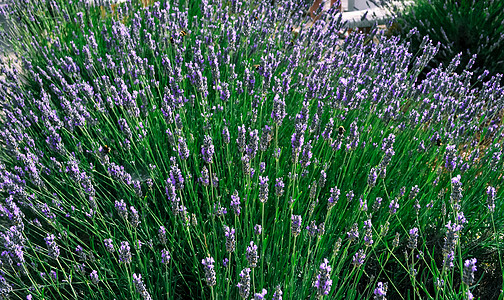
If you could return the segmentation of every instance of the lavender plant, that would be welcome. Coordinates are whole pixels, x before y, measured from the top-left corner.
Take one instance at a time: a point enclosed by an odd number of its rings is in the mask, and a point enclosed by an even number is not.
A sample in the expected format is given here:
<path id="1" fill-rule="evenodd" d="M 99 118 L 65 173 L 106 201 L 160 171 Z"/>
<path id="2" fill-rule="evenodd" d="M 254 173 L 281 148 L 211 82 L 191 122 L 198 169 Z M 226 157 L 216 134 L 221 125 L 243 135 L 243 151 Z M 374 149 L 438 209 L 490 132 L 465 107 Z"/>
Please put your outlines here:
<path id="1" fill-rule="evenodd" d="M 0 294 L 14 298 L 99 299 L 241 299 L 272 297 L 276 299 L 386 299 L 409 293 L 415 298 L 461 299 L 470 295 L 487 299 L 502 297 L 504 216 L 503 211 L 502 168 L 504 88 L 499 84 L 500 76 L 481 79 L 482 89 L 471 86 L 471 72 L 452 73 L 460 61 L 456 57 L 450 65 L 434 68 L 423 81 L 418 80 L 419 72 L 439 50 L 426 38 L 422 56 L 414 57 L 399 38 L 384 39 L 380 44 L 367 43 L 365 37 L 356 33 L 341 42 L 334 33 L 344 27 L 340 15 L 333 12 L 296 34 L 291 31 L 303 23 L 304 2 L 288 1 L 279 6 L 262 1 L 159 1 L 148 4 L 131 0 L 108 9 L 79 0 L 63 9 L 58 1 L 38 1 L 32 8 L 13 0 L 2 11 L 17 35 L 12 46 L 22 67 L 16 70 L 7 58 L 1 61 L 0 95 L 4 112 L 0 129 L 1 261 Z"/>

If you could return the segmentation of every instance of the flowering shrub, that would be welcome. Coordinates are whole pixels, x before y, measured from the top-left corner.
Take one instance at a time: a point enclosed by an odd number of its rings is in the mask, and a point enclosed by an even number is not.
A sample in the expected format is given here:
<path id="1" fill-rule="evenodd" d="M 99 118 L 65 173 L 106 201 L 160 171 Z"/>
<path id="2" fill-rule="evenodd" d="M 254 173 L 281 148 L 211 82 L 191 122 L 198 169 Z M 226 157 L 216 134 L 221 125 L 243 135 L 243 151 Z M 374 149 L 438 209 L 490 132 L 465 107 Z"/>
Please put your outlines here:
<path id="1" fill-rule="evenodd" d="M 458 59 L 445 68 L 434 69 L 423 82 L 416 82 L 419 72 L 438 50 L 426 38 L 423 55 L 413 60 L 405 44 L 394 37 L 377 45 L 366 43 L 363 36 L 353 35 L 341 44 L 333 33 L 343 26 L 338 15 L 332 15 L 294 36 L 291 31 L 300 22 L 304 9 L 290 2 L 279 8 L 260 2 L 249 7 L 240 1 L 212 2 L 204 0 L 198 13 L 185 2 L 157 2 L 147 7 L 131 0 L 116 7 L 114 12 L 102 17 L 99 7 L 74 2 L 75 17 L 64 18 L 57 9 L 52 21 L 60 25 L 32 37 L 22 24 L 10 24 L 26 34 L 14 45 L 23 68 L 20 72 L 4 60 L 0 82 L 5 115 L 0 133 L 2 144 L 0 172 L 2 239 L 0 290 L 2 296 L 109 299 L 249 299 L 362 298 L 391 299 L 409 291 L 419 297 L 460 298 L 470 295 L 496 297 L 502 283 L 502 240 L 504 220 L 502 201 L 502 135 L 501 122 L 504 95 L 497 76 L 482 83 L 483 89 L 470 88 L 470 73 L 453 74 Z M 21 4 L 14 0 L 4 13 L 10 18 L 19 15 Z M 494 266 L 492 274 L 475 263 Z M 488 284 L 471 285 L 484 275 Z"/>
<path id="2" fill-rule="evenodd" d="M 485 77 L 489 75 L 504 74 L 504 2 L 491 0 L 416 0 L 410 8 L 401 14 L 397 20 L 402 25 L 401 34 L 404 38 L 413 28 L 417 28 L 417 32 L 411 39 L 411 53 L 417 53 L 421 50 L 423 37 L 427 35 L 432 39 L 434 43 L 441 42 L 440 49 L 426 69 L 427 71 L 441 64 L 448 65 L 454 56 L 461 54 L 461 64 L 454 70 L 460 74 L 471 60 L 474 65 L 473 70 L 473 82 L 476 82 L 479 76 Z"/>

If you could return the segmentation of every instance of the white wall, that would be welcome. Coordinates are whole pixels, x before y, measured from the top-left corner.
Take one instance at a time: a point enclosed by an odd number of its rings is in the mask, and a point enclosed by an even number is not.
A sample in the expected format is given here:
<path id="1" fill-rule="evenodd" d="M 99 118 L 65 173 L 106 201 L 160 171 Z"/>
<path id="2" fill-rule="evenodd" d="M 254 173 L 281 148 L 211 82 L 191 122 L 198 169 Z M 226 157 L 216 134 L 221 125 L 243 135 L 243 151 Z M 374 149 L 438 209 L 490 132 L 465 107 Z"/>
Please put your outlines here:
<path id="1" fill-rule="evenodd" d="M 351 7 L 348 6 L 353 6 L 355 9 L 356 10 L 363 10 L 376 7 L 376 5 L 375 5 L 369 1 L 365 0 L 342 0 L 342 4 L 344 12 L 345 11 L 349 11 L 355 10 Z M 369 8 L 368 6 L 366 3 L 369 3 Z"/>

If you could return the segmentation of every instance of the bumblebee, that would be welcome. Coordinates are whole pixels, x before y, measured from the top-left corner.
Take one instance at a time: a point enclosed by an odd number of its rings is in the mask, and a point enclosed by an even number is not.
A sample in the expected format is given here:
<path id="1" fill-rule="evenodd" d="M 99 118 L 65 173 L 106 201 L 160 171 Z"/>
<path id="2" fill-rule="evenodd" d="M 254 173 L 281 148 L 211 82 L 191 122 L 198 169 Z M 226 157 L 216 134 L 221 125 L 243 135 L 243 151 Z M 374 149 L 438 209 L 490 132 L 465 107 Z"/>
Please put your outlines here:
<path id="1" fill-rule="evenodd" d="M 342 126 L 339 126 L 338 131 L 339 134 L 342 135 L 344 134 L 345 130 L 346 129 Z"/>
<path id="2" fill-rule="evenodd" d="M 178 33 L 181 37 L 184 37 L 189 34 L 184 30 L 182 30 Z M 172 35 L 170 38 L 171 45 L 172 44 L 176 43 L 175 42 L 174 38 L 173 37 Z"/>
<path id="3" fill-rule="evenodd" d="M 252 66 L 256 69 L 254 70 L 259 70 L 261 66 L 258 64 L 256 64 Z"/>
<path id="4" fill-rule="evenodd" d="M 443 145 L 443 144 L 440 138 L 439 137 L 436 141 L 436 144 L 438 147 Z"/>
<path id="5" fill-rule="evenodd" d="M 102 152 L 105 154 L 109 154 L 111 151 L 111 147 L 107 146 L 109 145 L 104 145 L 102 148 Z"/>

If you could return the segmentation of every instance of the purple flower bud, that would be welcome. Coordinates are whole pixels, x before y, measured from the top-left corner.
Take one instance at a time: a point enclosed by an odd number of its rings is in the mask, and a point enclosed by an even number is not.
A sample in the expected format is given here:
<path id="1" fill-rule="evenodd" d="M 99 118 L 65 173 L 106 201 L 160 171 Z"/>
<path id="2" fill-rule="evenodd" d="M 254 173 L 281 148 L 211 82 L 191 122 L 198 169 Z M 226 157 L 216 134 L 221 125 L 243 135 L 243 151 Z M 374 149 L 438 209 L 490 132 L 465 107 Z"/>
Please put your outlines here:
<path id="1" fill-rule="evenodd" d="M 106 239 L 105 238 L 104 243 L 106 249 L 109 253 L 113 253 L 115 250 L 113 244 L 112 239 Z"/>
<path id="2" fill-rule="evenodd" d="M 352 262 L 353 263 L 355 267 L 359 267 L 364 263 L 366 256 L 363 249 L 360 249 L 354 256 Z"/>
<path id="3" fill-rule="evenodd" d="M 240 282 L 236 285 L 239 289 L 239 294 L 243 299 L 247 299 L 250 293 L 251 279 L 249 273 L 250 275 L 251 270 L 250 268 L 246 268 L 241 271 L 239 275 L 240 277 Z"/>
<path id="4" fill-rule="evenodd" d="M 487 207 L 491 214 L 492 213 L 495 211 L 495 198 L 497 193 L 495 188 L 490 186 L 488 186 L 487 189 L 487 196 L 488 194 L 487 201 Z"/>
<path id="5" fill-rule="evenodd" d="M 190 152 L 188 148 L 186 140 L 182 137 L 180 137 L 178 141 L 178 153 L 181 160 L 186 160 L 189 158 Z"/>
<path id="6" fill-rule="evenodd" d="M 251 241 L 250 244 L 251 245 L 247 247 L 246 252 L 246 257 L 249 264 L 250 268 L 254 268 L 257 267 L 258 259 L 259 259 L 258 252 L 258 246 L 253 243 L 255 242 Z"/>
<path id="7" fill-rule="evenodd" d="M 455 145 L 447 145 L 446 150 L 445 163 L 445 167 L 449 172 L 453 172 L 457 166 L 456 155 L 457 150 Z"/>
<path id="8" fill-rule="evenodd" d="M 392 200 L 389 206 L 389 210 L 391 215 L 396 213 L 397 209 L 399 209 L 399 206 L 398 199 L 396 198 Z"/>
<path id="9" fill-rule="evenodd" d="M 449 220 L 445 227 L 447 228 L 443 250 L 443 255 L 444 257 L 443 262 L 444 266 L 449 268 L 453 268 L 453 262 L 455 255 L 455 248 L 459 237 L 459 233 L 462 229 L 461 225 L 453 224 Z"/>
<path id="10" fill-rule="evenodd" d="M 462 281 L 469 286 L 473 284 L 474 282 L 474 274 L 477 270 L 476 264 L 477 260 L 476 258 L 472 258 L 465 261 L 464 264 L 463 273 L 463 277 Z"/>
<path id="11" fill-rule="evenodd" d="M 285 118 L 286 114 L 285 107 L 286 109 L 286 104 L 284 100 L 280 98 L 278 94 L 274 96 L 273 103 L 273 109 L 271 115 L 271 117 L 278 126 L 281 126 L 284 118 Z"/>
<path id="12" fill-rule="evenodd" d="M 239 216 L 240 214 L 240 198 L 237 190 L 235 190 L 233 194 L 231 196 L 231 203 L 230 205 L 234 212 L 236 216 Z"/>
<path id="13" fill-rule="evenodd" d="M 308 235 L 311 237 L 315 237 L 317 235 L 318 229 L 317 225 L 316 224 L 315 220 L 312 220 L 310 223 L 310 225 L 306 227 L 307 231 L 308 231 Z"/>
<path id="14" fill-rule="evenodd" d="M 93 270 L 90 274 L 90 276 L 89 274 L 92 283 L 96 285 L 97 283 L 98 285 L 99 281 L 98 274 L 96 270 Z"/>
<path id="15" fill-rule="evenodd" d="M 260 173 L 264 173 L 265 172 L 266 164 L 265 162 L 261 162 L 259 166 L 260 172 Z"/>
<path id="16" fill-rule="evenodd" d="M 230 135 L 229 130 L 227 126 L 224 126 L 222 133 L 222 137 L 225 144 L 229 144 L 230 142 Z"/>
<path id="17" fill-rule="evenodd" d="M 451 199 L 454 203 L 458 203 L 462 198 L 462 188 L 461 177 L 459 174 L 451 179 L 452 186 L 452 190 Z"/>
<path id="18" fill-rule="evenodd" d="M 271 130 L 271 129 L 268 125 L 264 125 L 266 126 L 262 129 L 262 133 L 259 148 L 261 151 L 265 151 L 268 149 L 272 139 Z"/>
<path id="19" fill-rule="evenodd" d="M 265 299 L 267 292 L 267 290 L 263 288 L 261 293 L 255 293 L 254 296 L 254 300 L 261 300 Z"/>
<path id="20" fill-rule="evenodd" d="M 206 166 L 203 166 L 203 168 L 201 172 L 201 176 L 199 180 L 200 180 L 201 184 L 206 187 L 210 185 L 210 177 L 209 172 Z"/>
<path id="21" fill-rule="evenodd" d="M 386 295 L 388 287 L 388 284 L 386 283 L 378 282 L 377 285 L 376 289 L 374 291 L 374 300 L 386 300 Z"/>
<path id="22" fill-rule="evenodd" d="M 115 203 L 115 207 L 119 215 L 123 220 L 127 220 L 128 216 L 128 212 L 126 204 L 122 198 L 120 201 L 120 202 L 116 200 Z"/>
<path id="23" fill-rule="evenodd" d="M 166 249 L 162 249 L 161 252 L 161 263 L 162 263 L 166 265 L 170 262 L 171 258 L 170 252 Z"/>
<path id="24" fill-rule="evenodd" d="M 301 230 L 301 226 L 302 220 L 301 215 L 292 215 L 291 220 L 292 220 L 291 229 L 292 234 L 296 237 L 300 234 Z"/>
<path id="25" fill-rule="evenodd" d="M 161 243 L 161 244 L 166 245 L 167 241 L 166 232 L 166 230 L 164 226 L 160 226 L 159 230 L 158 231 L 158 238 Z"/>
<path id="26" fill-rule="evenodd" d="M 368 221 L 364 221 L 364 226 L 366 230 L 364 238 L 364 242 L 366 246 L 371 246 L 374 242 L 372 238 L 372 226 L 371 219 L 366 220 Z"/>
<path id="27" fill-rule="evenodd" d="M 350 190 L 346 195 L 347 199 L 347 202 L 350 203 L 351 203 L 351 202 L 353 199 L 355 195 L 353 191 L 354 190 Z"/>
<path id="28" fill-rule="evenodd" d="M 277 286 L 273 295 L 273 296 L 272 300 L 282 300 L 282 297 L 283 293 L 281 289 L 281 285 Z"/>
<path id="29" fill-rule="evenodd" d="M 277 178 L 276 181 L 275 188 L 275 192 L 278 198 L 282 196 L 284 192 L 284 188 L 285 186 L 283 180 L 283 178 Z"/>
<path id="30" fill-rule="evenodd" d="M 377 177 L 378 179 L 377 168 L 373 167 L 370 171 L 367 182 L 370 187 L 374 187 L 376 183 Z"/>
<path id="31" fill-rule="evenodd" d="M 204 161 L 210 164 L 213 162 L 213 156 L 215 151 L 211 136 L 205 135 L 204 138 L 203 146 L 202 147 L 201 152 Z"/>
<path id="32" fill-rule="evenodd" d="M 255 235 L 261 235 L 262 231 L 262 226 L 258 224 L 257 223 L 254 227 L 254 231 Z"/>
<path id="33" fill-rule="evenodd" d="M 135 228 L 141 223 L 139 215 L 137 210 L 132 206 L 130 208 L 131 213 L 129 221 L 131 225 Z"/>
<path id="34" fill-rule="evenodd" d="M 409 195 L 409 199 L 415 199 L 419 192 L 419 190 L 418 185 L 416 185 L 412 187 Z"/>
<path id="35" fill-rule="evenodd" d="M 4 296 L 2 297 L 7 297 L 9 293 L 13 291 L 12 287 L 2 275 L 0 275 L 0 295 Z"/>
<path id="36" fill-rule="evenodd" d="M 316 287 L 317 295 L 319 298 L 329 294 L 332 285 L 332 281 L 330 278 L 331 273 L 332 269 L 330 265 L 329 266 L 329 261 L 325 258 L 324 257 L 323 263 L 320 265 L 319 270 L 316 281 L 315 281 L 314 285 L 315 289 Z"/>
<path id="37" fill-rule="evenodd" d="M 236 240 L 235 237 L 235 229 L 227 226 L 224 227 L 224 228 L 226 240 L 226 251 L 230 253 L 235 251 Z"/>
<path id="38" fill-rule="evenodd" d="M 121 244 L 119 251 L 119 262 L 127 264 L 131 262 L 132 258 L 132 255 L 131 255 L 129 243 L 126 241 L 122 241 Z"/>
<path id="39" fill-rule="evenodd" d="M 333 189 L 332 187 L 330 191 L 331 195 L 330 198 L 328 200 L 328 210 L 330 210 L 338 201 L 340 194 L 340 190 L 335 186 Z"/>
<path id="40" fill-rule="evenodd" d="M 359 237 L 359 230 L 357 222 L 356 224 L 355 222 L 349 232 L 347 232 L 348 239 L 351 241 L 349 242 L 351 242 L 358 239 Z"/>
<path id="41" fill-rule="evenodd" d="M 214 267 L 215 260 L 211 257 L 208 257 L 204 259 L 203 258 L 202 262 L 205 272 L 205 278 L 207 285 L 211 287 L 216 285 L 216 273 Z"/>
<path id="42" fill-rule="evenodd" d="M 141 296 L 143 300 L 152 300 L 152 298 L 148 292 L 142 280 L 141 274 L 138 274 L 138 275 L 134 273 L 133 276 L 133 282 L 135 286 L 136 290 Z"/>
<path id="43" fill-rule="evenodd" d="M 245 125 L 241 125 L 243 126 L 238 126 L 238 137 L 236 141 L 238 145 L 239 152 L 245 152 L 246 148 L 246 132 Z"/>
<path id="44" fill-rule="evenodd" d="M 414 227 L 409 232 L 408 248 L 412 250 L 417 248 L 417 240 L 419 235 L 418 232 L 418 228 Z"/>
<path id="45" fill-rule="evenodd" d="M 318 185 L 320 188 L 321 189 L 325 186 L 327 175 L 325 171 L 323 170 L 321 170 L 321 173 L 319 178 Z"/>
<path id="46" fill-rule="evenodd" d="M 261 203 L 265 203 L 268 199 L 269 188 L 268 187 L 268 176 L 262 177 L 263 176 L 259 176 L 259 199 Z"/>
<path id="47" fill-rule="evenodd" d="M 58 258 L 60 254 L 60 250 L 55 241 L 55 236 L 52 234 L 48 234 L 46 238 L 44 238 L 45 241 L 48 248 L 48 254 L 51 258 L 56 259 Z"/>

